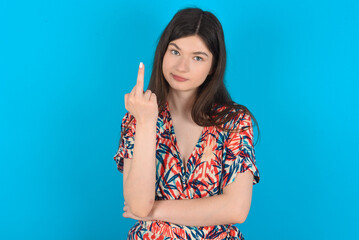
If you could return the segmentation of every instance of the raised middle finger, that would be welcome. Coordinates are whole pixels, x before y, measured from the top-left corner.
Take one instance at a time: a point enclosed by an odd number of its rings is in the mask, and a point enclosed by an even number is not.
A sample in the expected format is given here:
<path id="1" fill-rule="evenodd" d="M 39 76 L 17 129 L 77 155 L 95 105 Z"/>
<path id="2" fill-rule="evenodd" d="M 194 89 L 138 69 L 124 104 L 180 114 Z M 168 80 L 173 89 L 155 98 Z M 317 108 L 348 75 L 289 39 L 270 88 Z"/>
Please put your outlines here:
<path id="1" fill-rule="evenodd" d="M 138 72 L 137 81 L 135 92 L 135 96 L 142 96 L 143 94 L 144 77 L 144 65 L 141 61 Z"/>

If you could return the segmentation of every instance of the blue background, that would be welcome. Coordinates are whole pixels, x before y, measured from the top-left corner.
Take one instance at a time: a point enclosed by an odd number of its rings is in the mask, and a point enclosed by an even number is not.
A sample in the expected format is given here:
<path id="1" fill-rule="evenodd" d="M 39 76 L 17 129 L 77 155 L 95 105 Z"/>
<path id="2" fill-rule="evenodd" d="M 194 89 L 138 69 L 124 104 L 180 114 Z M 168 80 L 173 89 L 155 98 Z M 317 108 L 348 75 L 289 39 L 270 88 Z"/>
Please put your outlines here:
<path id="1" fill-rule="evenodd" d="M 358 133 L 359 27 L 359 5 L 356 0 L 328 1 L 299 0 L 295 1 L 264 0 L 230 1 L 88 1 L 38 1 L 8 1 L 0 1 L 0 111 L 1 160 L 0 173 L 0 239 L 124 239 L 135 220 L 122 217 L 123 210 L 122 175 L 117 169 L 113 159 L 118 147 L 121 120 L 126 111 L 124 105 L 124 94 L 130 92 L 136 81 L 138 64 L 142 60 L 146 66 L 145 87 L 148 83 L 155 49 L 161 32 L 180 8 L 197 6 L 213 12 L 223 24 L 228 56 L 228 62 L 225 81 L 233 100 L 248 107 L 258 120 L 261 133 L 261 140 L 256 146 L 256 158 L 261 180 L 254 188 L 251 210 L 245 224 L 236 224 L 248 239 L 358 239 L 358 160 L 357 150 L 359 146 Z"/>

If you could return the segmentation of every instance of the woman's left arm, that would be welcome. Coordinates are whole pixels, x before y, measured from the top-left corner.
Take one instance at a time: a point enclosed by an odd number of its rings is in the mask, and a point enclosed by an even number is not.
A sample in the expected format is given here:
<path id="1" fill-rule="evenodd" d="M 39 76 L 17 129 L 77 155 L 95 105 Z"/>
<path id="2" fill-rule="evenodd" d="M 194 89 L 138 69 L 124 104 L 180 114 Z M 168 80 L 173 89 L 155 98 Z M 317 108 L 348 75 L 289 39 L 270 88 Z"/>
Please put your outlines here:
<path id="1" fill-rule="evenodd" d="M 244 222 L 249 212 L 252 197 L 253 175 L 250 170 L 243 173 L 238 173 L 233 183 L 226 186 L 223 190 L 223 194 L 207 197 L 195 199 L 171 200 L 163 200 L 155 201 L 154 205 L 149 215 L 145 218 L 138 218 L 129 212 L 124 214 L 124 217 L 129 217 L 138 220 L 143 220 L 147 221 L 152 220 L 159 220 L 173 223 L 181 225 L 194 226 L 209 226 L 242 223 Z"/>

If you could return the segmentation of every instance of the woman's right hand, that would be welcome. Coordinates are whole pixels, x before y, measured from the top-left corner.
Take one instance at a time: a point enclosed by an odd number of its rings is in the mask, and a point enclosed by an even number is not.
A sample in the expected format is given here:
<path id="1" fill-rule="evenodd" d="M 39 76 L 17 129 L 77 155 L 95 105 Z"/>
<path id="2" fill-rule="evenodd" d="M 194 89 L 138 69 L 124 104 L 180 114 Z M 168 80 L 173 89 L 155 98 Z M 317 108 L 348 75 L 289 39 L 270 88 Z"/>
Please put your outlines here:
<path id="1" fill-rule="evenodd" d="M 137 123 L 143 124 L 144 123 L 151 123 L 151 122 L 155 124 L 157 122 L 158 114 L 158 108 L 157 99 L 156 95 L 149 90 L 145 92 L 143 91 L 144 79 L 144 65 L 145 64 L 141 63 L 138 71 L 137 82 L 130 93 L 125 94 L 125 106 L 126 110 L 130 112 L 135 118 Z"/>

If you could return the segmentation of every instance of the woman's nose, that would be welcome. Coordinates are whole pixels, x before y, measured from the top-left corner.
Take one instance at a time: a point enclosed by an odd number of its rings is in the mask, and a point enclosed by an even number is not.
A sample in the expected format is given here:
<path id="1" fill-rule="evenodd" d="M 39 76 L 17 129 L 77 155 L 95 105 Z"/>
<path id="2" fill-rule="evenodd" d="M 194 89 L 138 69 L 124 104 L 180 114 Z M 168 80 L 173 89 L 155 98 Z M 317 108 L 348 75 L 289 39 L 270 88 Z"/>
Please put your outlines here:
<path id="1" fill-rule="evenodd" d="M 191 60 L 184 57 L 183 57 L 179 59 L 177 65 L 177 70 L 180 72 L 188 72 L 189 70 L 189 60 Z"/>

